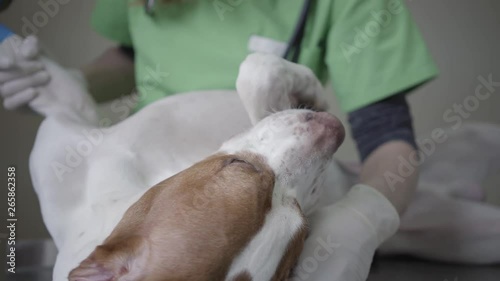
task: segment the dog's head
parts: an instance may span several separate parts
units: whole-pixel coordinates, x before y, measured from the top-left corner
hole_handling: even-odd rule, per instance
[[[134,205],[129,208],[120,222],[103,244],[97,247],[92,254],[70,273],[69,280],[145,280],[149,281],[182,280],[224,280],[233,261],[245,248],[263,226],[267,216],[273,208],[291,198],[295,203],[289,204],[291,212],[302,214],[302,209],[309,208],[320,195],[318,188],[324,175],[324,168],[344,138],[344,130],[338,119],[327,113],[318,113],[307,110],[289,110],[274,114],[264,119],[248,131],[232,138],[223,145],[219,152],[151,188]],[[290,268],[300,252],[291,249],[301,247],[305,233],[296,227],[296,236],[293,232],[289,237],[291,243],[288,250],[278,258]],[[288,253],[293,254],[293,259],[285,257]],[[298,234],[301,239],[295,239]]]
[[[234,153],[238,151],[249,151],[263,156],[276,175],[277,184],[287,189],[288,192],[294,192],[300,206],[305,213],[309,213],[321,196],[322,186],[326,177],[326,169],[334,153],[344,140],[345,132],[342,124],[337,118],[327,112],[315,112],[308,110],[301,110],[293,109],[279,112],[269,116],[258,123],[250,130],[235,137],[223,144],[221,151],[228,153]]]

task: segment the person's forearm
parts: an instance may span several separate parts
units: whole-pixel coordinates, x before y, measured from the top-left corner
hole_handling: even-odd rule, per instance
[[[364,163],[360,178],[360,182],[368,185],[380,191],[395,207],[400,215],[402,214],[408,205],[414,193],[418,179],[418,166],[412,166],[413,171],[402,174],[398,169],[402,164],[403,159],[408,160],[410,156],[414,157],[416,153],[415,148],[406,142],[402,141],[390,141],[380,146],[370,154]]]
[[[83,67],[81,69],[86,80],[89,91],[93,97],[97,102],[106,102],[118,98],[122,96],[131,94],[135,86],[134,64],[133,60],[125,55],[118,47],[114,47],[107,50],[99,57],[90,64]]]

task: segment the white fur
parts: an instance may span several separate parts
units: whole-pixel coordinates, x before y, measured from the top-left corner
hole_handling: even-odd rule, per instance
[[[292,199],[294,196],[282,194],[273,196],[273,208],[267,216],[264,224],[260,232],[256,235],[245,249],[234,261],[225,280],[231,280],[240,273],[246,271],[252,276],[254,280],[270,280],[275,274],[277,268],[290,242],[301,227],[304,227],[304,218],[294,206]],[[284,189],[277,186],[276,189]]]

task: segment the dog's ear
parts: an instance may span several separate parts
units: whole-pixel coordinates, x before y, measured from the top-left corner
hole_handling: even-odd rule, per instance
[[[148,245],[144,238],[136,236],[131,237],[126,237],[119,239],[112,239],[115,241],[98,246],[91,254],[88,258],[81,262],[79,266],[71,271],[68,277],[69,281],[101,281],[138,280],[144,275],[147,262],[147,258],[149,251]]]

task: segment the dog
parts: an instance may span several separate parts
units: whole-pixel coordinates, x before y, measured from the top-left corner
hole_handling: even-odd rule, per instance
[[[357,180],[356,170],[335,160],[332,156],[344,138],[344,129],[336,117],[324,112],[327,108],[321,84],[309,69],[271,55],[251,54],[241,65],[236,87],[238,91],[208,91],[179,94],[160,100],[121,122],[107,127],[101,127],[96,107],[82,86],[68,85],[75,89],[62,98],[48,92],[49,100],[44,100],[43,94],[29,106],[46,117],[39,129],[30,160],[30,171],[45,223],[59,251],[54,271],[53,280],[233,280],[285,280],[301,255],[312,249],[302,248],[308,229],[314,233],[314,218],[316,211],[339,200]],[[500,262],[500,229],[491,225],[500,221],[500,208],[481,202],[479,184],[490,167],[500,167],[500,128],[493,125],[466,125],[461,129],[447,132],[448,140],[421,165],[421,178],[415,200],[402,218],[399,232],[379,249],[382,254],[410,254],[426,258],[455,262],[484,263]],[[68,75],[56,65],[46,61],[49,72],[62,76]],[[296,109],[305,105],[316,110]],[[446,242],[435,240],[445,236]]]

